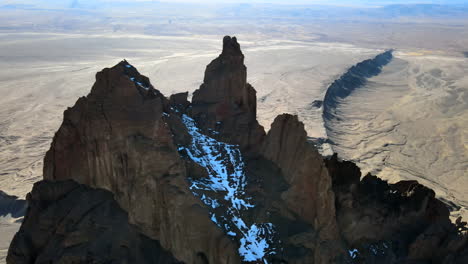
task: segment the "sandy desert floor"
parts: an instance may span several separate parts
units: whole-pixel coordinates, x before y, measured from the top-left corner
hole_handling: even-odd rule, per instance
[[[194,91],[201,83],[206,65],[220,53],[222,36],[170,37],[157,37],[137,35],[23,34],[0,34],[0,189],[9,194],[24,197],[31,190],[33,183],[42,179],[42,158],[62,120],[63,111],[80,97],[88,93],[94,81],[94,74],[103,68],[112,66],[125,58],[143,74],[149,77],[153,85],[167,96],[175,92]],[[328,135],[337,144],[332,147],[342,158],[354,160],[366,171],[372,171],[389,180],[416,179],[436,190],[439,196],[460,206],[468,206],[468,166],[467,162],[468,128],[468,59],[461,56],[417,53],[402,50],[396,52],[396,57],[380,74],[341,103],[339,110],[343,121],[331,124],[334,129]],[[312,105],[313,100],[322,100],[329,85],[350,67],[383,51],[378,49],[361,47],[349,44],[272,39],[260,40],[246,36],[238,36],[245,55],[249,81],[257,91],[259,121],[267,130],[275,116],[282,113],[298,114],[305,124],[309,137],[324,138],[328,136],[323,125],[321,109]],[[18,225],[4,217],[0,222],[0,262],[4,256],[10,240]],[[463,208],[458,208],[456,213],[464,213]]]

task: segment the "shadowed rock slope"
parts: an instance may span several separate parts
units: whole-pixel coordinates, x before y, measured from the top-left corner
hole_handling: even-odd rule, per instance
[[[98,190],[70,181],[53,182],[43,181],[35,184],[33,190],[28,195],[29,208],[20,231],[16,235],[9,250],[7,263],[147,263],[180,263],[168,252],[161,248],[159,243],[139,233],[135,227],[129,225],[126,212],[121,209],[113,198],[112,193],[104,190]]]
[[[267,134],[256,120],[256,92],[246,81],[244,58],[236,38],[224,37],[222,54],[207,66],[203,84],[194,94],[192,102],[187,100],[187,93],[176,94],[166,98],[151,85],[150,81],[126,61],[98,73],[90,94],[65,111],[63,124],[56,134],[44,162],[44,181],[37,184],[29,197],[31,203],[25,222],[10,247],[8,264],[21,263],[25,258],[30,263],[88,263],[85,256],[91,255],[93,260],[142,263],[153,257],[154,263],[171,263],[176,260],[186,263],[321,263],[464,263],[467,259],[467,236],[462,234],[463,223],[454,226],[448,219],[448,212],[444,205],[434,197],[434,192],[415,182],[402,182],[390,185],[371,175],[362,178],[359,169],[352,163],[339,161],[336,156],[326,161],[308,140],[303,125],[296,116],[284,114],[276,118]],[[102,221],[106,225],[127,230],[124,235],[111,238],[88,222]],[[103,210],[94,210],[92,205],[101,202],[114,204]],[[119,221],[109,223],[102,219],[107,215],[120,214]],[[124,253],[115,251],[114,246],[131,244]],[[75,211],[82,212],[85,218],[66,218]],[[57,214],[67,228],[56,222]]]

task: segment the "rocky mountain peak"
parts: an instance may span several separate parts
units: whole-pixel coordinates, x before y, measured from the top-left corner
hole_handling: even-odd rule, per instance
[[[329,264],[390,263],[468,263],[468,239],[448,218],[448,210],[442,202],[436,199],[433,191],[413,181],[390,184],[372,175],[361,178],[361,172],[353,162],[340,161],[337,156],[325,160],[308,139],[304,126],[297,116],[283,114],[276,118],[267,135],[256,119],[256,92],[248,82],[242,53],[236,38],[224,37],[223,52],[207,66],[203,83],[188,102],[188,93],[179,93],[166,98],[133,66],[125,61],[99,72],[89,95],[78,100],[75,105],[65,111],[63,123],[57,132],[44,161],[44,181],[36,184],[28,199],[30,205],[20,232],[15,236],[9,251],[8,264],[25,263],[93,263],[97,262],[160,263],[218,264],[257,263]],[[114,230],[122,230],[117,237]]]
[[[234,56],[241,57],[243,62],[244,55],[243,55],[239,44],[236,37],[225,36],[223,39],[223,49],[221,55],[225,57],[230,56]]]
[[[138,102],[142,100],[154,99],[156,98],[165,99],[159,91],[154,88],[149,79],[149,78],[139,73],[137,69],[124,59],[123,61],[110,68],[106,68],[96,74],[96,82],[93,86],[91,92],[88,96],[89,99],[94,100],[106,100],[105,98],[112,97],[112,101],[117,99],[113,97],[117,97],[123,100],[128,100],[131,102]]]
[[[252,86],[247,82],[247,69],[244,63],[244,56],[235,37],[226,36],[223,40],[223,50],[219,57],[213,60],[206,68],[203,84],[193,94],[191,114],[198,124],[204,130],[217,131],[216,137],[222,139],[226,142],[240,145],[243,150],[252,150],[257,148],[264,135],[263,129],[258,123],[256,117],[256,92]]]

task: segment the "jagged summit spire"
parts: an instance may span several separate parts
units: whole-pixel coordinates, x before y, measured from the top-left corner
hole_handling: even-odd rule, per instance
[[[243,56],[242,52],[241,51],[239,43],[237,42],[237,38],[235,37],[225,36],[223,39],[223,48],[222,55],[234,55],[234,56],[238,55]]]
[[[122,60],[114,66],[112,67],[132,67],[132,65],[125,59]]]
[[[223,39],[223,50],[221,54],[208,65],[205,72],[204,81],[200,88],[193,93],[191,113],[199,126],[203,129],[209,129],[219,131],[218,138],[227,143],[240,145],[242,150],[248,149],[259,144],[264,135],[264,130],[258,123],[256,119],[256,93],[253,87],[247,83],[247,70],[244,64],[244,56],[241,51],[240,46],[235,37],[225,36]]]

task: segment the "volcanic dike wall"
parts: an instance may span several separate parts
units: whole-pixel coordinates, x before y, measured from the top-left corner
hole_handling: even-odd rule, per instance
[[[341,100],[349,96],[357,89],[364,86],[369,78],[379,75],[381,72],[383,67],[392,61],[393,57],[393,50],[388,50],[371,59],[364,60],[353,66],[338,79],[333,82],[328,88],[323,101],[323,117],[326,129],[330,129],[327,124],[330,120],[336,118],[337,116],[336,110]]]

